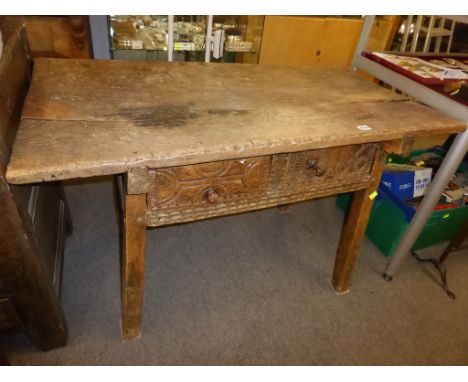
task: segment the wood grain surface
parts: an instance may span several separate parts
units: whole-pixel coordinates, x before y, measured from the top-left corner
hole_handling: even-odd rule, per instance
[[[128,340],[136,338],[141,335],[141,328],[144,282],[144,264],[146,229],[146,194],[128,195],[125,196],[124,221],[122,280],[122,335],[123,339]]]
[[[8,180],[13,183],[25,183],[122,173],[133,167],[144,166],[155,168],[199,163],[370,142],[384,141],[416,136],[426,136],[463,131],[465,124],[441,113],[409,100],[358,77],[348,70],[310,67],[290,67],[242,64],[221,64],[37,59],[31,84],[7,174]],[[363,125],[371,128],[363,130],[357,127]]]
[[[373,144],[365,144],[318,150],[310,150],[301,152],[214,162],[149,170],[147,226],[157,226],[178,223],[260,209],[338,193],[354,191],[366,187],[370,177],[370,170],[377,146]],[[311,163],[316,165],[320,172],[316,168],[311,167]]]
[[[7,17],[0,16],[0,30],[2,34],[3,44],[3,49],[0,61],[0,176],[4,175],[11,151],[11,147],[17,130],[24,99],[28,88],[32,66],[30,54],[24,29],[18,21]]]
[[[378,188],[385,163],[386,153],[382,150],[377,150],[373,163],[369,180],[366,188],[360,190],[354,193],[351,205],[347,214],[343,225],[339,243],[336,254],[334,268],[331,282],[337,293],[342,294],[348,292],[351,282],[351,275],[357,260],[362,242],[367,226],[375,196],[371,196]]]
[[[52,280],[59,274],[48,262],[64,248],[58,248],[62,243],[57,221],[59,214],[58,206],[61,201],[54,192],[57,188],[54,184],[38,186],[35,201],[30,204],[31,187],[9,185],[4,178],[4,172],[9,158],[11,146],[16,132],[30,77],[32,62],[24,28],[18,20],[0,16],[0,30],[2,34],[4,46],[0,62],[0,328],[21,328],[33,343],[42,351],[65,345],[67,341],[67,324]]]

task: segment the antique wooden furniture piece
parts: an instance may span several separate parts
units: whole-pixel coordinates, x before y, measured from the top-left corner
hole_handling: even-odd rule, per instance
[[[122,301],[124,339],[139,336],[142,310],[145,237],[146,228],[185,222],[281,205],[344,192],[355,191],[353,203],[345,222],[337,252],[332,284],[338,293],[347,292],[384,162],[385,152],[401,152],[409,149],[414,137],[463,131],[465,127],[463,123],[364,80],[346,70],[315,67],[291,67],[238,64],[214,64],[38,59],[6,176],[11,183],[23,184],[110,174],[125,174]]]
[[[32,57],[79,58],[92,58],[88,16],[72,15],[74,16],[55,15],[57,16],[0,16],[8,18],[16,18],[25,25],[29,45]]]
[[[4,45],[0,65],[0,268],[0,329],[11,329],[22,328],[35,345],[43,350],[65,345],[67,338],[67,327],[59,301],[62,262],[65,234],[71,227],[63,189],[57,182],[30,186],[10,186],[5,179],[5,173],[20,118],[21,111],[31,76],[32,63],[24,28],[18,21],[3,17],[0,22]]]
[[[359,38],[364,20],[360,17],[277,16],[265,16],[259,62],[261,64],[304,65],[334,66],[349,67]],[[400,16],[381,16],[376,22],[372,29],[369,41],[368,49],[372,51],[376,50],[380,51],[389,49],[399,25]]]

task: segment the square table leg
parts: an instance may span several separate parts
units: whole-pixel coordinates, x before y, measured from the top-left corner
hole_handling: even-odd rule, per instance
[[[362,240],[363,240],[375,195],[373,193],[377,190],[382,172],[385,164],[386,154],[381,148],[377,148],[371,171],[371,177],[366,188],[355,192],[353,196],[353,200],[344,222],[335,260],[335,263],[332,280],[332,285],[339,294],[348,292],[350,284],[352,272],[358,256]]]
[[[125,194],[124,217],[122,280],[122,336],[124,340],[130,340],[141,336],[141,327],[144,281],[144,263],[146,231],[146,194],[137,194],[133,195]]]

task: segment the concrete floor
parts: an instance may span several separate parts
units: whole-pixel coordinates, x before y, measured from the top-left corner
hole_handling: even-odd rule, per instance
[[[329,282],[343,215],[335,206],[334,197],[294,205],[286,215],[274,209],[164,228],[148,231],[143,337],[127,344],[120,341],[120,306],[118,237],[113,204],[112,184],[108,178],[89,184],[74,184],[66,187],[75,228],[73,236],[66,243],[62,302],[69,326],[69,346],[44,353],[35,350],[21,333],[0,336],[5,353],[13,365],[278,365],[386,365],[440,365],[468,365],[468,251],[455,252],[447,262],[449,283],[458,298],[453,302],[443,292],[431,267],[409,258],[393,282],[386,282],[380,277],[387,261],[368,239],[364,242],[353,279],[352,292],[338,297],[331,288]],[[444,245],[422,251],[423,256],[436,256]]]

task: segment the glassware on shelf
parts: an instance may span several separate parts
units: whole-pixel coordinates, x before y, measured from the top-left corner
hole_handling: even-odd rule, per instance
[[[167,59],[168,37],[168,15],[140,15],[128,16],[110,16],[110,23],[109,34],[112,42],[113,56],[125,59],[135,57],[135,59]],[[224,35],[218,43],[222,55],[212,59],[225,62],[258,62],[258,55],[263,27],[263,16],[215,16],[212,28],[214,39],[222,29]],[[206,49],[206,30],[207,16],[174,16],[174,51],[178,53],[176,60],[203,61],[204,57],[200,53]],[[141,52],[125,52],[125,51],[137,50]]]

